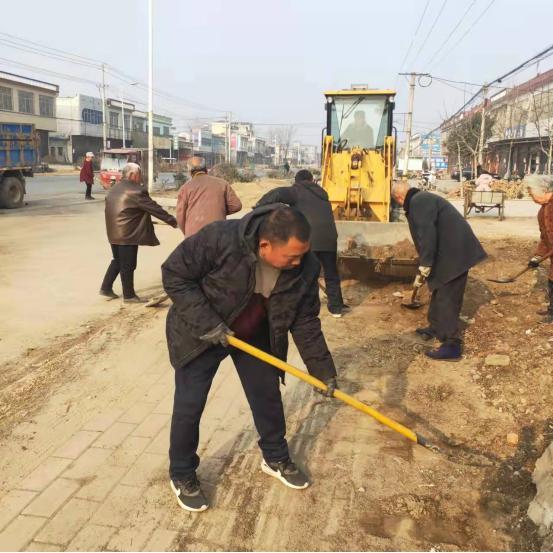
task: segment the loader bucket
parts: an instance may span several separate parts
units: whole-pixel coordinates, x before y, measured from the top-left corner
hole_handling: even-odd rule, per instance
[[[392,223],[357,221],[336,221],[338,233],[338,254],[340,271],[343,278],[351,278],[362,281],[399,279],[404,280],[412,279],[416,275],[418,267],[418,258],[412,241],[407,223],[396,222]]]

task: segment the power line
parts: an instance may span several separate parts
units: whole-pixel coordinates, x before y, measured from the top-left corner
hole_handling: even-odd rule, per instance
[[[77,58],[91,64],[97,64],[100,68],[102,63],[101,61],[86,57],[76,54],[67,52],[53,47],[47,46],[43,44],[29,40],[30,39],[23,39],[14,35],[8,34],[10,33],[0,32],[0,34],[11,39],[18,41],[26,42],[45,49],[60,53],[64,55],[68,55],[74,58]]]
[[[72,57],[69,55],[65,55],[48,52],[39,48],[32,46],[23,45],[8,39],[0,38],[0,43],[11,48],[17,49],[29,53],[47,56],[60,61],[65,61],[84,66],[97,68],[101,70],[101,66],[87,62],[81,61]]]
[[[489,87],[502,82],[506,78],[513,76],[524,69],[544,59],[553,55],[553,44],[520,64],[518,66],[490,82],[486,87]],[[448,121],[460,114],[467,106],[471,104],[474,99],[478,97],[484,88],[483,86],[466,102],[454,114],[448,118]]]
[[[51,58],[60,61],[65,61],[79,65],[91,67],[101,70],[101,66],[102,62],[67,52],[60,49],[50,47],[25,39],[8,34],[0,32],[0,34],[9,38],[0,38],[0,44],[26,52]],[[158,96],[171,100],[175,103],[183,103],[197,110],[224,113],[228,111],[208,106],[179,97],[155,88],[154,93]],[[117,68],[109,64],[105,64],[108,69],[108,73],[113,77],[123,81],[132,82],[137,82],[141,88],[147,89],[147,85],[139,79],[129,75]],[[81,79],[81,82],[86,82],[86,79]],[[58,73],[59,76],[63,76],[63,73]],[[76,80],[73,77],[69,80]]]
[[[454,45],[454,46],[447,51],[439,60],[439,61],[433,64],[433,66],[439,65],[443,61],[448,57],[451,52],[455,50],[460,43],[467,35],[474,28],[487,12],[495,2],[497,0],[491,0],[486,7],[478,16],[473,22],[467,29]]]
[[[414,41],[417,36],[419,31],[430,2],[430,0],[427,0],[426,4],[422,13],[420,17],[416,28],[408,48],[401,64],[399,72],[403,70],[405,63],[411,51]],[[396,82],[397,84],[397,79]]]
[[[0,61],[6,62],[7,63],[18,67],[22,67],[26,69],[30,69],[39,73],[42,73],[69,80],[89,84],[95,86],[99,85],[97,82],[84,78],[74,76],[42,68],[19,62],[14,61],[7,58],[0,57]]]
[[[428,67],[432,62],[443,49],[447,43],[448,43],[470,11],[475,4],[476,4],[477,0],[472,0],[471,4],[470,4],[461,17],[457,22],[452,31],[449,32],[446,36],[446,38],[427,63]]]
[[[444,10],[449,0],[443,0],[441,7],[436,16],[425,38],[415,56],[413,63],[416,61],[423,49],[431,35],[431,34],[434,29]]]

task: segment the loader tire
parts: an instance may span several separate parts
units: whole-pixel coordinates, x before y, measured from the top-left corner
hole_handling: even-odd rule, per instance
[[[24,187],[20,180],[16,177],[6,177],[0,185],[0,208],[14,209],[22,206],[24,198]]]

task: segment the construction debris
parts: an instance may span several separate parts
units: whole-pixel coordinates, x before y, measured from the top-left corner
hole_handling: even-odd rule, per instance
[[[380,263],[384,263],[393,259],[400,260],[416,260],[418,255],[412,242],[406,239],[391,245],[378,246],[358,245],[354,239],[350,239],[347,243],[347,247],[343,254],[348,255],[353,255],[373,259]]]

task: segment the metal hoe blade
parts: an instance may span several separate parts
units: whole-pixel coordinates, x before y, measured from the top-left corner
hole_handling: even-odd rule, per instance
[[[500,278],[494,279],[490,278],[486,279],[491,282],[498,283],[510,283],[515,282],[515,279],[514,278],[504,277],[505,278]]]

